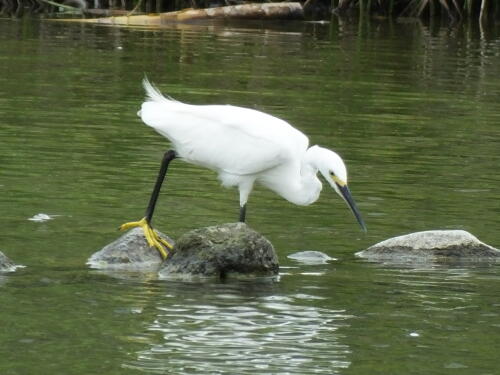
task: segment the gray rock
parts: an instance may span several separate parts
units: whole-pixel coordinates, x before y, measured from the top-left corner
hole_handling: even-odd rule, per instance
[[[157,250],[149,246],[145,238],[141,228],[133,228],[113,242],[109,244],[94,254],[88,259],[87,263],[90,267],[98,269],[123,270],[145,270],[158,269],[162,262],[162,258]],[[160,236],[173,244],[174,242],[172,239],[160,232]]]
[[[288,255],[288,258],[295,260],[302,263],[310,265],[314,265],[325,264],[333,260],[338,260],[335,258],[333,258],[324,253],[317,251],[309,250],[305,250],[307,251],[302,251],[298,252]]]
[[[356,253],[357,256],[375,261],[404,263],[405,262],[453,262],[458,260],[477,261],[500,260],[500,250],[494,248],[480,241],[474,235],[462,230],[432,230],[428,231],[418,232],[392,238],[376,244],[363,251]]]
[[[176,278],[180,279],[196,277],[214,277],[222,279],[229,275],[240,277],[244,275],[249,276],[276,276],[279,270],[278,258],[271,243],[265,237],[251,229],[245,223],[230,223],[221,225],[197,229],[184,234],[176,243],[173,254],[164,263],[159,273],[161,278]]]
[[[15,271],[15,269],[19,266],[17,266],[6,256],[0,251],[0,272],[10,272]]]

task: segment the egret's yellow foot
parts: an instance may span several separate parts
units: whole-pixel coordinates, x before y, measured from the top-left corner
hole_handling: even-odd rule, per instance
[[[143,230],[146,239],[150,247],[156,248],[159,252],[163,259],[167,258],[169,250],[172,250],[173,246],[167,241],[161,238],[158,234],[149,224],[145,218],[138,221],[125,223],[120,226],[120,230],[126,230],[135,227],[141,227]]]

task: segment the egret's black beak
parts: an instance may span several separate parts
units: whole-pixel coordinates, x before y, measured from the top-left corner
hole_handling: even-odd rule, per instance
[[[363,220],[354,200],[347,185],[342,186],[338,183],[336,184],[342,196],[346,202],[362,228],[364,232],[367,232],[367,228]]]

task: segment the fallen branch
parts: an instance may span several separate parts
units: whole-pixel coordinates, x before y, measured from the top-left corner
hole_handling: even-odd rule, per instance
[[[168,24],[207,20],[222,19],[302,19],[304,15],[302,5],[298,2],[284,2],[280,3],[264,3],[246,4],[203,9],[188,9],[180,11],[162,13],[154,15],[121,16],[90,19],[59,19],[59,21],[95,23],[113,24],[120,25],[134,25],[139,26]]]

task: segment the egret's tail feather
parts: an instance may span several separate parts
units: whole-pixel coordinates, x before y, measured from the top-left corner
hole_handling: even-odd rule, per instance
[[[148,101],[160,102],[168,102],[175,101],[175,100],[168,96],[164,96],[154,85],[150,83],[147,77],[144,77],[143,82],[143,86],[146,92]]]
[[[161,102],[167,100],[158,89],[151,84],[147,78],[148,77],[144,77],[143,82],[143,86],[146,92],[147,98],[148,101],[152,101]]]

